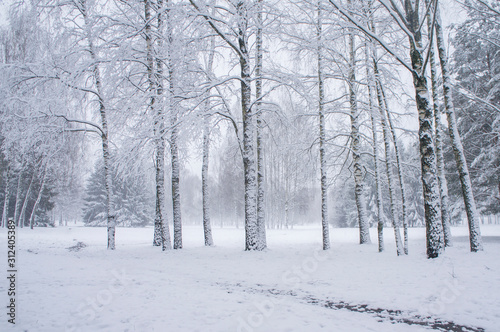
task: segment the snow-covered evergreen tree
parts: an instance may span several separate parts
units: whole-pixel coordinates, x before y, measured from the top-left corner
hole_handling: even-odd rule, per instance
[[[145,226],[152,223],[153,217],[154,199],[149,185],[143,175],[138,175],[134,176],[121,174],[112,168],[113,203],[116,214],[117,225],[129,227],[138,227]],[[84,201],[85,201],[82,217],[86,226],[105,226],[107,221],[106,208],[106,191],[103,185],[104,181],[104,170],[101,162],[97,162],[94,171],[89,178],[87,182]]]

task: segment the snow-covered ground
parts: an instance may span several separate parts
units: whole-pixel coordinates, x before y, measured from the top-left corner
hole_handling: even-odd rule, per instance
[[[106,251],[106,230],[102,228],[88,228],[75,226],[17,230],[18,240],[17,323],[14,328],[7,323],[7,279],[0,282],[4,312],[0,324],[0,331],[221,331],[427,331],[432,327],[407,322],[441,320],[498,332],[500,323],[500,226],[483,225],[485,252],[469,253],[466,227],[453,228],[454,246],[439,258],[430,260],[425,257],[425,229],[410,229],[410,256],[396,257],[392,229],[385,229],[386,251],[381,254],[377,252],[375,229],[371,234],[374,245],[357,245],[358,229],[331,229],[332,249],[328,252],[321,251],[321,233],[319,228],[297,227],[292,230],[267,230],[269,249],[264,252],[243,252],[244,236],[243,229],[213,228],[215,248],[203,247],[203,233],[200,227],[184,227],[184,249],[165,252],[151,245],[153,229],[117,229],[117,251]],[[0,267],[6,272],[7,254],[6,229],[0,229]],[[396,313],[389,310],[402,310]]]

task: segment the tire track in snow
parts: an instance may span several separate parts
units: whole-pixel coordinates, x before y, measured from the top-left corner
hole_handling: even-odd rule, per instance
[[[450,332],[485,332],[485,328],[463,325],[451,321],[438,319],[431,316],[423,316],[400,310],[377,308],[371,307],[366,304],[353,304],[343,301],[336,301],[325,299],[320,299],[311,295],[299,296],[296,291],[288,290],[286,291],[273,288],[264,288],[267,286],[260,284],[256,284],[259,288],[245,286],[240,283],[233,284],[215,283],[219,286],[230,287],[234,290],[237,289],[245,292],[266,294],[274,296],[287,296],[296,298],[300,301],[310,304],[315,305],[334,310],[345,310],[358,313],[368,314],[378,319],[379,322],[388,321],[394,324],[402,324],[419,326],[439,331]]]

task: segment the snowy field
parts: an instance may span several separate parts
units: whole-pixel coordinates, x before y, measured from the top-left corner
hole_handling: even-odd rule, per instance
[[[332,248],[328,253],[322,252],[320,228],[296,228],[292,230],[268,230],[268,250],[264,252],[243,252],[244,236],[243,229],[217,228],[213,230],[216,247],[204,248],[202,228],[184,227],[184,249],[165,252],[151,245],[152,229],[117,229],[117,251],[106,251],[106,229],[73,226],[53,228],[18,229],[17,323],[14,328],[7,323],[5,305],[0,324],[0,331],[204,331],[426,331],[437,329],[443,331],[500,331],[500,226],[483,225],[485,252],[473,254],[468,251],[467,228],[453,228],[454,246],[437,259],[430,260],[425,257],[425,229],[410,229],[410,256],[396,257],[392,229],[385,229],[386,251],[381,254],[377,253],[375,228],[371,230],[373,245],[357,245],[357,229],[331,229]],[[1,267],[6,271],[7,251],[6,230],[1,228]],[[7,305],[6,278],[0,285],[3,303]]]

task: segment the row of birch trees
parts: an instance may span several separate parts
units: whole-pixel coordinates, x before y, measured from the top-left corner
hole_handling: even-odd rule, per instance
[[[432,259],[452,244],[449,190],[446,175],[452,162],[446,145],[449,141],[469,228],[471,252],[482,250],[478,213],[473,192],[473,182],[481,183],[482,193],[491,189],[499,170],[491,169],[487,180],[472,180],[461,132],[475,132],[456,116],[466,111],[467,103],[487,109],[487,115],[498,111],[496,95],[471,85],[470,74],[460,72],[461,85],[457,84],[449,62],[441,11],[444,5],[437,0],[315,0],[270,1],[266,0],[188,1],[164,0],[123,1],[101,0],[39,1],[17,3],[11,8],[9,33],[2,44],[2,92],[5,106],[2,112],[2,149],[6,158],[16,158],[15,143],[21,138],[8,129],[11,124],[25,124],[30,143],[39,146],[48,161],[76,150],[85,141],[99,142],[109,249],[115,249],[118,198],[113,193],[113,174],[152,174],[155,189],[153,245],[166,249],[182,249],[181,176],[188,146],[199,145],[201,153],[202,220],[205,246],[213,246],[210,203],[214,201],[213,164],[220,165],[222,152],[213,149],[214,135],[232,142],[237,158],[226,158],[228,163],[240,163],[243,207],[246,250],[263,250],[267,247],[266,227],[278,224],[291,225],[291,211],[308,211],[314,199],[307,198],[313,188],[319,188],[323,249],[330,249],[331,188],[349,180],[360,244],[371,244],[370,225],[376,225],[379,252],[384,250],[383,234],[385,224],[393,228],[397,255],[408,254],[408,230],[416,194],[408,189],[408,173],[414,169],[402,158],[407,145],[418,140],[423,220],[427,236],[427,256]],[[497,56],[497,34],[482,30],[481,19],[498,28],[498,6],[487,1],[460,3],[469,12],[468,21],[457,28],[458,46],[467,49],[468,33],[478,34],[492,48],[490,56]],[[483,160],[499,164],[491,158],[498,144],[492,144],[474,156],[473,168]],[[488,135],[498,136],[497,115]],[[416,133],[404,124],[418,121]],[[458,111],[452,99],[460,92]],[[30,32],[19,28],[29,20]],[[411,94],[404,102],[397,94]],[[39,163],[39,169],[47,169],[47,161]],[[368,204],[368,192],[374,193]]]

